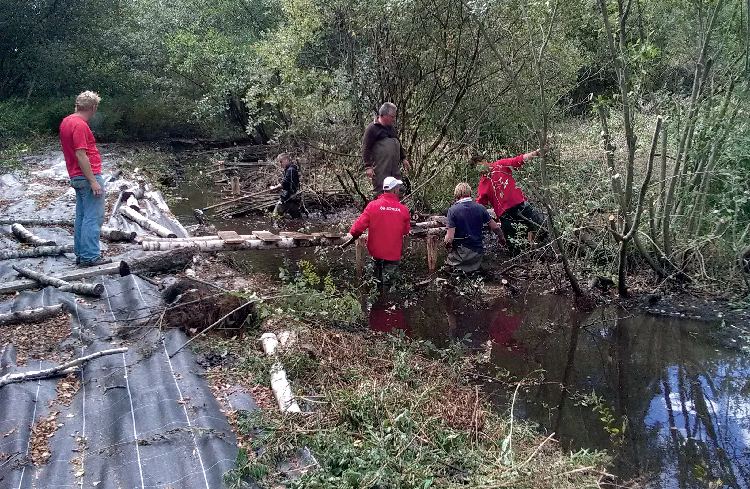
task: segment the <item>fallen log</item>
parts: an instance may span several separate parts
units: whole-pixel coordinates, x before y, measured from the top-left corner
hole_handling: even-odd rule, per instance
[[[0,326],[4,326],[12,324],[37,322],[54,317],[63,313],[68,312],[67,305],[63,303],[55,305],[32,309],[22,310],[0,315]]]
[[[102,356],[126,352],[129,348],[117,348],[97,352],[62,364],[48,369],[19,373],[6,374],[0,378],[0,388],[8,384],[26,381],[43,379],[68,374],[77,371],[79,366],[87,362]]]
[[[61,245],[59,246],[41,246],[29,249],[16,250],[14,251],[0,252],[0,260],[6,260],[10,259],[34,257],[47,256],[54,256],[74,252],[74,245]]]
[[[110,241],[122,241],[131,242],[135,241],[137,235],[134,231],[128,232],[104,226],[101,229],[101,236],[106,239]]]
[[[180,248],[173,248],[161,253],[156,253],[130,260],[127,263],[130,273],[147,276],[159,273],[165,273],[172,270],[182,270],[190,264],[198,249],[194,247],[182,247]]]
[[[173,250],[181,248],[192,248],[202,251],[220,251],[253,250],[282,249],[316,246],[333,246],[343,244],[346,240],[346,236],[329,238],[323,237],[319,237],[309,240],[301,240],[290,237],[281,237],[276,241],[269,242],[258,239],[245,239],[243,243],[230,244],[221,239],[205,240],[200,240],[196,239],[190,240],[150,241],[143,241],[141,245],[144,251],[156,251]]]
[[[121,192],[121,201],[126,202],[130,196],[136,197],[134,198],[139,199],[144,198],[145,192],[145,188],[141,185],[137,185],[139,186],[129,188]]]
[[[75,282],[69,282],[31,270],[13,265],[12,268],[22,275],[32,279],[43,285],[50,285],[57,288],[61,291],[66,292],[72,292],[81,294],[99,296],[104,292],[104,287],[102,283],[94,284]]]
[[[134,195],[130,194],[124,202],[126,206],[136,211],[136,212],[140,212],[141,209],[137,199],[136,199]]]
[[[11,227],[12,233],[22,242],[31,244],[34,246],[56,246],[56,242],[52,240],[46,240],[35,235],[26,229],[23,225],[18,223],[14,223]]]
[[[106,275],[118,274],[122,276],[126,276],[130,273],[127,263],[122,261],[117,263],[112,263],[81,269],[77,268],[52,275],[52,277],[67,281]],[[0,294],[10,293],[34,288],[39,285],[35,280],[23,279],[10,282],[0,283]]]
[[[20,219],[0,218],[0,225],[8,225],[16,223],[28,226],[74,226],[74,220],[64,219],[38,219],[34,218],[24,219]]]
[[[138,224],[145,229],[152,231],[160,236],[170,238],[175,238],[177,237],[175,233],[155,222],[147,218],[130,208],[121,206],[119,211],[127,218]]]

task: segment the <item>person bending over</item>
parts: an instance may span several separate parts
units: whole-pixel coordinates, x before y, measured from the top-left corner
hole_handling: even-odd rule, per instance
[[[291,160],[291,156],[287,153],[278,155],[277,160],[284,171],[284,174],[280,184],[270,187],[271,191],[281,189],[280,198],[274,209],[273,213],[282,217],[286,212],[293,218],[297,219],[302,217],[300,210],[301,204],[301,200],[298,193],[300,187],[299,180],[299,173],[297,165]]]
[[[447,212],[447,230],[445,238],[446,247],[449,251],[445,264],[455,270],[459,270],[466,273],[475,271],[480,268],[484,250],[483,243],[482,230],[485,224],[489,224],[491,230],[496,234],[501,245],[505,245],[505,238],[499,225],[492,219],[484,206],[472,201],[470,184],[462,182],[455,187],[454,194],[455,203]]]
[[[542,149],[537,150],[511,158],[500,159],[492,163],[482,156],[473,156],[470,164],[483,173],[478,186],[478,196],[476,202],[483,205],[491,204],[500,223],[503,233],[509,239],[515,236],[515,226],[522,225],[527,229],[529,242],[533,244],[536,240],[537,231],[545,232],[545,215],[534,209],[528,202],[522,190],[518,187],[513,175],[513,168],[518,168],[536,156],[541,155]]]

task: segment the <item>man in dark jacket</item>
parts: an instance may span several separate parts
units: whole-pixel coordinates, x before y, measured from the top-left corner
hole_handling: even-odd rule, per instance
[[[360,216],[354,223],[349,232],[354,240],[369,229],[367,241],[368,252],[375,260],[375,277],[385,286],[391,286],[402,252],[403,239],[410,229],[410,214],[408,210],[399,200],[399,196],[402,182],[392,177],[386,177],[382,185],[383,193],[376,199],[370,202]]]
[[[287,152],[277,156],[277,160],[284,170],[284,174],[280,184],[271,187],[272,190],[276,190],[281,189],[280,199],[274,210],[274,214],[282,216],[286,213],[289,213],[291,217],[296,219],[302,217],[300,210],[301,200],[297,194],[300,189],[298,168]]]
[[[447,212],[447,230],[445,238],[446,247],[450,250],[445,262],[450,267],[467,273],[478,270],[481,264],[483,253],[483,242],[482,229],[485,224],[489,224],[492,231],[496,234],[501,245],[505,245],[505,238],[499,225],[492,219],[484,206],[472,201],[471,194],[471,188],[468,183],[462,182],[456,186],[454,193],[455,203]]]
[[[394,126],[397,112],[397,106],[387,101],[380,107],[379,114],[374,121],[367,126],[363,138],[363,156],[365,172],[372,181],[373,187],[373,194],[377,197],[383,192],[382,188],[384,179],[389,176],[401,180],[401,163],[405,171],[409,171],[409,164],[399,138],[397,130]]]

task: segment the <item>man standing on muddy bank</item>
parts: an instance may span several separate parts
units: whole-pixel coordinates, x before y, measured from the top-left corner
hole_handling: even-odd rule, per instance
[[[397,107],[393,103],[387,102],[380,107],[377,118],[368,125],[364,133],[362,153],[366,175],[371,179],[373,186],[373,193],[376,198],[383,192],[383,183],[386,176],[401,180],[401,167],[402,163],[405,171],[409,171],[409,163],[398,136],[398,132],[394,125],[397,114]]]
[[[349,232],[352,236],[351,243],[369,229],[367,241],[368,252],[375,260],[375,279],[385,287],[393,285],[402,253],[403,239],[410,229],[410,214],[407,208],[399,201],[402,181],[389,176],[384,179],[382,186],[383,193],[376,199],[370,202],[360,216],[354,223]]]
[[[480,267],[483,255],[483,239],[482,230],[485,224],[489,224],[490,228],[497,236],[501,246],[505,245],[505,239],[499,225],[492,219],[484,206],[472,201],[470,184],[462,182],[455,187],[454,194],[455,204],[448,210],[445,243],[449,252],[445,262],[451,269],[467,273],[477,271]]]
[[[105,211],[104,182],[101,176],[102,161],[92,132],[88,124],[96,112],[101,98],[96,92],[84,91],[76,97],[74,113],[64,118],[60,125],[60,139],[71,186],[76,190],[76,215],[74,227],[74,249],[77,264],[81,266],[94,266],[111,262],[111,259],[101,257],[99,243],[101,227],[104,221]]]

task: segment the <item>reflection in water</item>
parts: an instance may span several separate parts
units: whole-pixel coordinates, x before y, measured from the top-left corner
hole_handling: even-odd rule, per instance
[[[683,320],[629,314],[617,309],[601,309],[585,315],[573,310],[567,298],[551,296],[499,299],[483,309],[476,309],[469,300],[430,293],[409,307],[393,298],[374,303],[370,313],[370,328],[380,331],[403,330],[410,336],[432,340],[437,346],[470,335],[469,347],[477,348],[491,341],[491,364],[519,380],[544,372],[544,380],[531,383],[514,411],[523,417],[537,422],[549,433],[554,432],[563,449],[605,449],[615,457],[612,471],[624,481],[633,479],[648,480],[647,487],[670,488],[692,488],[717,487],[750,488],[750,392],[750,364],[741,353],[717,347],[709,342],[707,333],[716,325]],[[507,406],[507,394],[493,383],[483,386],[501,405]],[[594,393],[603,400],[597,409],[581,401]],[[599,409],[609,409],[615,420],[607,426]],[[624,437],[610,429],[622,424],[623,417],[628,419]]]

